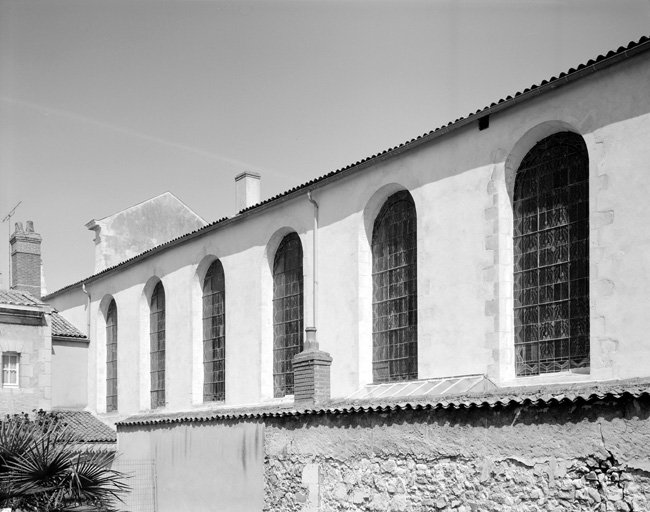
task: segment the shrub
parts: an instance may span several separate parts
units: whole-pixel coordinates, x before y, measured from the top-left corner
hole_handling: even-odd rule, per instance
[[[73,436],[56,414],[40,410],[32,417],[26,414],[7,415],[0,423],[0,507],[8,507],[26,512],[111,511],[116,510],[113,505],[129,488],[124,482],[125,476],[109,468],[114,455],[105,453],[79,452],[75,449]]]

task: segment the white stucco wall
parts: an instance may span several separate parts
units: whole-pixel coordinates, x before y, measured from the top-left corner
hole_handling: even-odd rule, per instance
[[[51,404],[53,408],[66,409],[84,409],[88,404],[88,343],[84,340],[53,338],[52,343],[51,354],[52,376],[52,400]]]
[[[385,199],[398,190],[409,190],[416,204],[418,231],[418,323],[419,379],[485,372],[500,385],[635,377],[650,375],[650,348],[645,338],[650,329],[650,234],[648,198],[650,191],[650,97],[650,54],[646,53],[490,116],[490,128],[479,132],[476,122],[399,154],[395,154],[346,177],[313,189],[313,198],[319,203],[318,292],[318,338],[321,348],[332,355],[332,397],[346,397],[371,380],[371,320],[370,239],[373,222]],[[201,282],[212,259],[220,258],[226,278],[227,406],[272,401],[272,290],[271,267],[275,251],[285,233],[296,230],[303,244],[305,284],[305,326],[311,325],[313,209],[305,193],[243,216],[86,283],[92,298],[90,309],[89,402],[100,412],[105,411],[105,311],[112,296],[118,307],[119,411],[109,416],[114,419],[149,408],[149,335],[148,298],[155,280],[164,283],[167,303],[167,410],[178,410],[202,406],[202,355]],[[566,129],[583,135],[590,158],[591,369],[588,375],[566,373],[515,379],[514,362],[512,279],[512,194],[514,174],[523,156],[540,138]],[[85,295],[75,288],[47,298],[64,315],[81,327],[85,321]]]

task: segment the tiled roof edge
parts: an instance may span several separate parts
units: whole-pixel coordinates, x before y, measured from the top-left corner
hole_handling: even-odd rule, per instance
[[[390,401],[332,401],[315,408],[295,408],[263,407],[224,411],[184,412],[163,414],[135,415],[118,422],[115,427],[141,426],[162,424],[204,422],[226,420],[277,418],[295,416],[332,414],[379,413],[408,410],[464,409],[506,407],[512,405],[537,405],[541,406],[557,404],[567,401],[574,403],[578,400],[591,401],[606,399],[618,399],[626,395],[638,398],[644,395],[650,396],[650,380],[632,379],[625,381],[616,381],[568,386],[536,386],[498,389],[491,392],[473,393],[425,398]]]
[[[48,299],[79,285],[91,282],[122,266],[126,266],[184,241],[198,236],[236,220],[243,218],[245,214],[259,211],[281,200],[287,200],[306,188],[315,188],[367,167],[378,161],[391,157],[457,129],[481,118],[532,98],[604,68],[611,66],[619,61],[650,49],[650,37],[644,36],[637,41],[631,41],[626,47],[621,46],[616,50],[611,50],[605,55],[599,55],[595,58],[550,78],[496,102],[447,124],[417,137],[309,181],[242,210],[233,218],[224,217],[201,228],[180,236],[81,280],[48,294],[43,299]]]
[[[52,338],[69,339],[76,341],[89,341],[88,337],[83,333],[71,322],[56,311],[52,311]]]
[[[73,341],[78,342],[89,343],[90,340],[85,335],[79,336],[75,336],[67,334],[66,335],[62,334],[57,334],[53,333],[51,338],[53,338],[65,341]]]
[[[12,289],[2,289],[0,292],[0,306],[6,305],[13,306],[42,307],[48,307],[47,304],[27,291]]]

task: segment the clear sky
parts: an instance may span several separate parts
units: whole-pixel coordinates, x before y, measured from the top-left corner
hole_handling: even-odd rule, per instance
[[[504,0],[360,1],[78,0],[0,0],[0,220],[19,201],[23,201],[11,222],[32,220],[41,236],[46,283],[50,292],[93,274],[94,234],[83,226],[92,219],[98,219],[169,190],[209,222],[234,213],[234,176],[245,169],[262,173],[262,199],[410,139],[604,53],[650,33],[650,0]],[[8,223],[0,224],[0,268],[3,288],[8,286]]]

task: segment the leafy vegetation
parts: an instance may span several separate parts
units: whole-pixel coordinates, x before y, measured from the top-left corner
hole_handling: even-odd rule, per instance
[[[6,507],[25,512],[80,512],[85,511],[106,512],[115,511],[114,504],[128,490],[124,475],[111,469],[112,454],[101,452],[79,452],[75,447],[75,438],[56,414],[40,410],[32,417],[26,414],[7,415],[0,423],[0,508]]]

